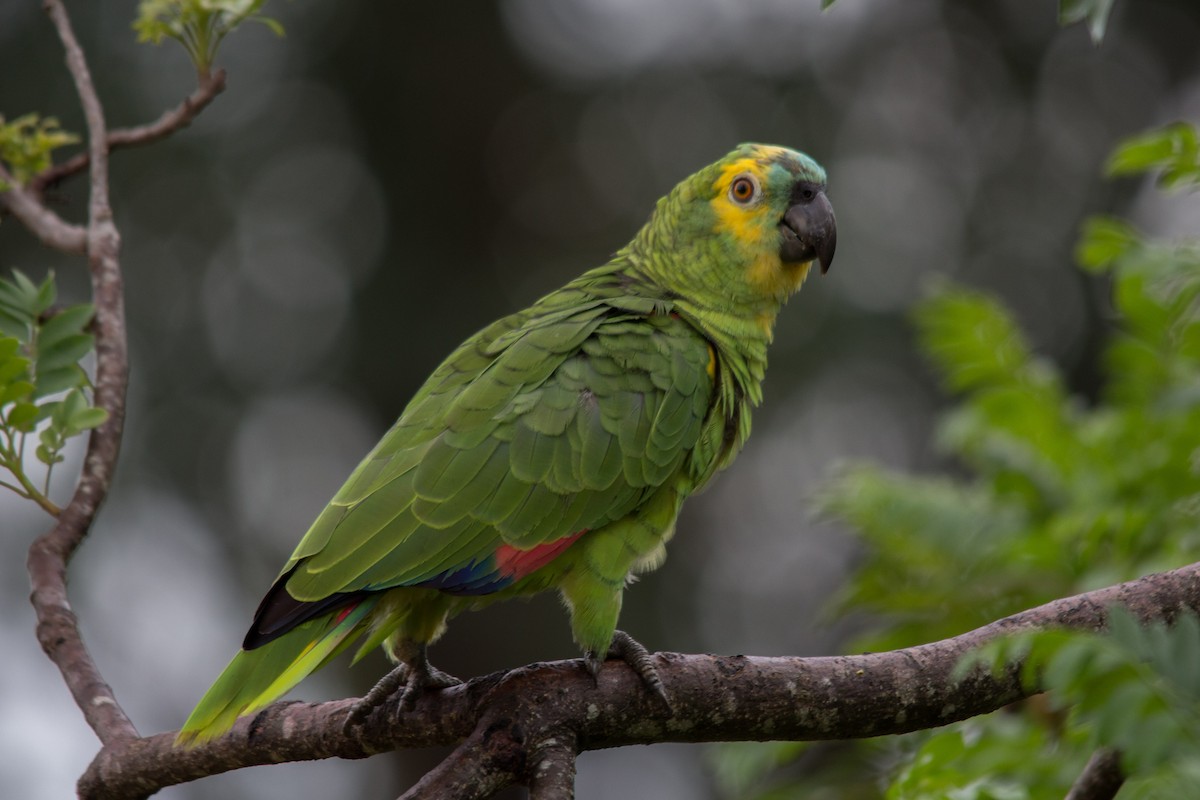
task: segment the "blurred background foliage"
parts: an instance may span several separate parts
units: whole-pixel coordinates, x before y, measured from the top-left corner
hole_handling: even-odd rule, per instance
[[[666,565],[629,593],[622,625],[654,649],[812,655],[850,651],[887,620],[897,641],[1059,593],[1191,559],[1192,543],[1170,538],[1171,519],[1137,520],[1142,503],[1083,509],[1064,525],[1044,525],[1022,568],[1001,552],[1058,504],[1110,494],[1175,457],[1143,449],[1140,432],[1100,413],[1104,404],[1151,404],[1154,398],[1119,395],[1157,384],[1138,348],[1136,313],[1118,337],[1113,301],[1147,276],[1081,273],[1073,256],[1083,220],[1100,211],[1128,221],[1153,242],[1196,231],[1200,210],[1195,194],[1166,196],[1142,178],[1106,180],[1101,167],[1119,139],[1158,124],[1200,116],[1200,7],[1192,0],[1118,2],[1099,46],[1084,25],[1058,28],[1055,4],[1010,0],[842,0],[822,14],[817,0],[503,0],[489,5],[297,2],[265,8],[288,32],[281,42],[267,26],[249,26],[224,42],[218,64],[230,69],[230,87],[189,130],[160,145],[113,156],[113,195],[124,243],[133,368],[127,437],[113,494],[93,536],[73,564],[72,597],[100,666],[143,732],[174,729],[233,652],[263,591],[307,524],[441,358],[467,334],[607,258],[644,221],[655,199],[683,176],[749,139],[805,149],[827,167],[840,230],[839,260],[826,280],[810,282],[781,318],[756,432],[736,466],[686,508]],[[714,798],[800,790],[794,779],[835,762],[808,797],[876,796],[922,743],[892,740],[849,751],[846,745],[744,747],[743,784],[724,782],[703,747],[661,746],[585,754],[579,762],[580,797]],[[63,797],[97,747],[34,639],[22,558],[0,560],[0,637],[11,667],[0,689],[0,783],[23,797]],[[135,45],[134,3],[105,0],[71,7],[113,126],[151,120],[192,88],[192,68],[182,48]],[[0,113],[12,121],[34,111],[75,132],[84,128],[56,39],[37,2],[0,3]],[[459,618],[434,653],[438,666],[464,677],[531,661],[575,655],[563,613],[548,596]],[[439,756],[433,752],[249,770],[162,793],[172,798],[396,795]],[[895,517],[911,532],[887,550],[900,572],[882,579],[884,551],[813,515],[818,491],[844,460],[951,478],[914,481]],[[1011,333],[1001,369],[932,371],[916,347],[939,340],[939,321]],[[0,226],[0,267],[58,273],[61,303],[87,300],[81,263],[49,254],[8,221]],[[976,399],[1019,394],[1061,452],[1023,451],[1013,425],[991,436]],[[381,659],[307,680],[297,696],[316,699],[362,692],[385,669]],[[0,511],[17,552],[45,523],[34,506],[0,495]],[[882,503],[896,474],[862,467],[839,474]],[[1033,747],[1047,732],[1001,716],[977,724]],[[933,295],[940,314],[909,320],[911,306],[947,277],[969,292]],[[871,606],[872,592],[896,594],[864,614],[831,618],[831,601],[849,596]],[[61,214],[82,215],[87,198],[79,181],[52,195]],[[963,525],[921,530],[921,504],[960,515]],[[61,500],[80,453],[69,448],[50,493]],[[972,398],[947,416],[942,380]],[[972,491],[966,476],[991,475],[1002,491]],[[978,742],[977,735],[947,733],[945,753]],[[1069,780],[1076,767],[1066,759],[1042,765]],[[1069,462],[1081,453],[1094,468],[1074,475]]]
[[[857,531],[868,548],[841,591],[841,610],[867,616],[863,631],[847,646],[853,650],[888,650],[948,637],[1054,599],[1192,562],[1200,555],[1200,238],[1146,239],[1131,226],[1107,216],[1087,221],[1076,254],[1084,270],[1111,275],[1116,326],[1099,354],[1101,382],[1090,403],[1069,392],[1059,366],[1037,355],[1009,310],[993,298],[957,285],[944,285],[915,307],[918,344],[946,388],[962,399],[941,415],[934,440],[958,468],[953,475],[914,475],[870,464],[844,467],[823,489],[818,506]],[[1096,746],[1119,748],[1131,780],[1121,798],[1200,796],[1200,624],[1190,615],[1172,630],[1159,626],[1141,630],[1127,614],[1117,614],[1109,637],[1086,632],[1051,631],[996,644],[983,659],[999,668],[1016,653],[1029,653],[1025,678],[1050,692],[983,718],[862,747],[841,746],[808,767],[798,782],[745,746],[718,752],[716,764],[731,797],[808,796],[812,787],[854,788],[862,797],[1026,800],[1064,796]],[[1110,161],[1110,171],[1126,173],[1158,166],[1164,186],[1200,187],[1195,126],[1180,123],[1128,141]],[[822,746],[771,745],[789,767]],[[891,753],[892,767],[872,769],[861,760],[878,758],[881,748]],[[858,781],[846,781],[841,761],[858,762]]]

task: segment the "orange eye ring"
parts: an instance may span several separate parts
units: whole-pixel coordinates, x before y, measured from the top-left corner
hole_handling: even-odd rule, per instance
[[[737,177],[730,183],[729,196],[732,201],[740,205],[748,205],[758,199],[760,192],[760,188],[756,180],[750,175],[742,175]]]

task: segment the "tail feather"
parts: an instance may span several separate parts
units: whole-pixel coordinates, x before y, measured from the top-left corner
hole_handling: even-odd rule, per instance
[[[195,746],[220,736],[231,728],[238,718],[262,709],[286,693],[303,679],[354,642],[365,629],[364,621],[377,602],[379,596],[367,596],[354,605],[350,605],[332,614],[305,622],[283,635],[257,648],[238,652],[197,705],[177,735],[176,743],[185,746]]]

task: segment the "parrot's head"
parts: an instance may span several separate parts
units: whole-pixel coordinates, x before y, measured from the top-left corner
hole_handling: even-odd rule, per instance
[[[826,194],[826,176],[822,167],[805,154],[783,147],[745,143],[722,159],[687,178],[662,200],[646,230],[657,247],[670,242],[680,255],[670,276],[660,275],[675,285],[670,288],[687,293],[719,286],[730,297],[780,303],[800,287],[814,262],[819,263],[822,274],[829,269],[836,247],[835,215]]]

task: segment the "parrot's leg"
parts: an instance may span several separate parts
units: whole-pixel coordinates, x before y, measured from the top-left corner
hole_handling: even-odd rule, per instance
[[[375,684],[375,686],[352,707],[342,729],[347,732],[363,723],[371,712],[385,703],[403,686],[399,704],[400,710],[406,712],[413,709],[421,693],[428,689],[441,689],[460,684],[461,680],[432,666],[426,656],[427,644],[405,641],[393,648],[393,656],[402,662]]]
[[[412,711],[421,693],[427,689],[439,689],[461,684],[461,680],[433,667],[427,658],[427,646],[444,632],[452,598],[439,592],[404,588],[395,590],[385,599],[384,614],[395,613],[397,606],[403,611],[400,623],[382,629],[391,631],[384,642],[384,649],[397,666],[380,680],[371,690],[352,707],[343,728],[347,732],[364,722],[371,712],[382,705],[403,688],[399,704],[401,712]]]
[[[605,657],[601,658],[596,651],[589,651],[585,656],[585,665],[596,682],[602,662],[608,658],[621,659],[636,672],[646,686],[659,697],[670,711],[672,707],[663,682],[653,662],[652,656],[646,647],[621,630],[615,630],[610,646]]]

